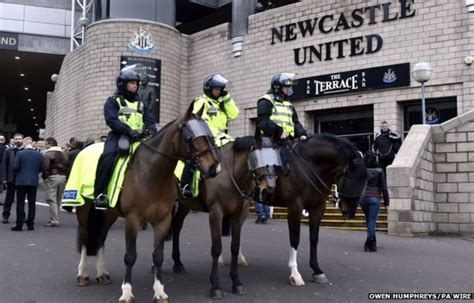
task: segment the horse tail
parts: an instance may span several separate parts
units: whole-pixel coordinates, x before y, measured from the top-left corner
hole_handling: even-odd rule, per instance
[[[231,218],[229,216],[225,216],[222,220],[222,235],[223,237],[227,237],[230,236],[231,226]]]
[[[105,220],[105,212],[100,210],[96,210],[93,205],[90,209],[88,218],[87,223],[87,231],[86,254],[89,256],[96,256],[99,248],[104,244],[100,242],[102,232],[102,228],[104,224]]]

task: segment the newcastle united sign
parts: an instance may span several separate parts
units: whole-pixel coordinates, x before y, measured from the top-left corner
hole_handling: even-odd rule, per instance
[[[385,89],[410,85],[410,70],[409,63],[403,63],[405,64],[390,65],[378,67],[351,71],[298,79],[298,83],[293,87],[294,94],[291,97],[292,101],[302,99],[357,92]]]
[[[351,11],[324,15],[271,28],[271,45],[295,41],[299,38],[303,38],[310,37],[318,41],[325,37],[328,34],[359,28],[365,25],[370,26],[414,17],[416,13],[414,6],[415,0],[399,0],[397,1],[374,5],[370,5],[362,8],[356,8]],[[318,61],[326,61],[375,53],[381,50],[383,46],[383,40],[382,36],[376,33],[358,36],[354,35],[349,38],[339,40],[313,44],[293,49],[294,55],[294,61],[296,65],[312,64]]]

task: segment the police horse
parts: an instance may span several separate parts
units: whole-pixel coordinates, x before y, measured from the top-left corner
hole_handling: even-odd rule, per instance
[[[193,199],[180,198],[177,211],[172,220],[172,232],[173,242],[172,257],[174,261],[174,272],[179,273],[186,272],[180,256],[179,237],[185,219],[190,210],[209,212],[209,221],[212,244],[211,250],[212,262],[210,277],[211,287],[209,296],[213,299],[222,299],[223,293],[219,282],[218,265],[222,250],[221,233],[230,223],[231,235],[231,256],[230,276],[232,280],[232,293],[240,295],[245,294],[245,290],[239,278],[238,269],[238,264],[246,264],[245,258],[240,251],[240,239],[242,225],[247,217],[249,207],[256,184],[247,162],[250,150],[254,145],[254,137],[237,138],[234,142],[225,145],[219,149],[222,170],[218,178],[207,179],[200,183],[199,196]]]
[[[81,258],[78,267],[77,285],[85,285],[89,284],[89,277],[86,271],[86,255],[97,255],[97,281],[102,284],[110,284],[110,277],[105,267],[103,251],[104,245],[109,229],[119,216],[125,217],[125,227],[126,249],[124,260],[126,267],[125,278],[122,284],[122,294],[118,302],[133,302],[134,298],[131,285],[132,269],[137,257],[136,241],[139,228],[146,222],[152,223],[154,230],[154,239],[153,262],[155,267],[153,288],[154,292],[154,302],[168,301],[168,296],[165,292],[162,280],[162,269],[164,240],[169,230],[173,205],[177,195],[176,181],[173,173],[178,160],[193,161],[205,177],[215,177],[220,170],[220,164],[211,133],[205,122],[199,118],[202,114],[202,109],[196,115],[192,114],[193,103],[183,117],[171,122],[156,135],[140,145],[130,160],[125,176],[122,190],[117,206],[106,211],[99,211],[94,209],[92,201],[88,200],[85,205],[77,208],[78,230],[78,248],[81,254]]]
[[[320,223],[326,207],[326,202],[332,184],[337,182],[343,214],[353,217],[355,210],[353,202],[358,200],[365,187],[367,176],[366,170],[359,152],[349,141],[330,135],[316,135],[303,142],[299,141],[289,142],[283,146],[288,157],[289,169],[286,174],[279,173],[274,167],[268,166],[258,168],[255,172],[259,181],[259,196],[261,200],[274,206],[287,207],[288,211],[288,223],[290,243],[290,253],[288,265],[290,270],[289,282],[292,286],[301,286],[306,284],[298,270],[297,257],[297,252],[300,239],[300,230],[302,211],[306,210],[309,214],[310,246],[310,266],[313,270],[312,281],[316,283],[329,283],[328,279],[318,265],[317,250]]]

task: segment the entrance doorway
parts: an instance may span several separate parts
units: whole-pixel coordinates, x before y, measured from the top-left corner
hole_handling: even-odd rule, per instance
[[[317,111],[314,115],[314,133],[321,134],[325,133],[334,135],[348,139],[351,142],[361,151],[365,153],[367,151],[371,148],[373,137],[373,105],[365,106],[333,109],[329,110]]]

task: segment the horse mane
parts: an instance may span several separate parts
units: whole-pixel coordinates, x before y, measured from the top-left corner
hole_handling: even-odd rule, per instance
[[[252,136],[247,136],[243,137],[239,137],[235,139],[232,147],[233,151],[237,152],[244,151],[249,151],[253,145],[254,143],[254,137]]]
[[[342,160],[347,161],[351,159],[359,157],[359,152],[357,148],[348,140],[344,138],[339,138],[333,135],[329,134],[318,134],[310,138],[311,141],[323,141],[335,145],[336,150],[338,159]]]

